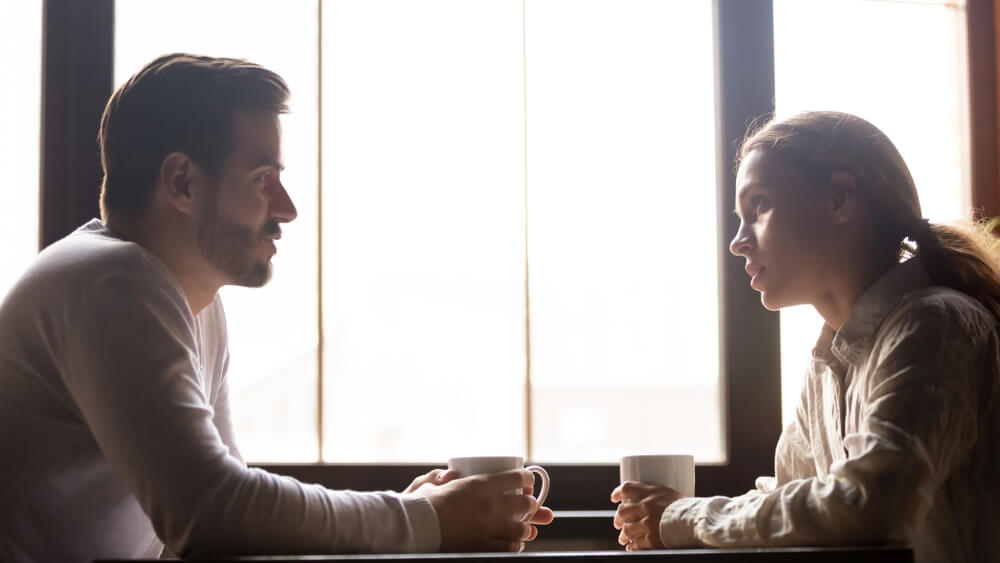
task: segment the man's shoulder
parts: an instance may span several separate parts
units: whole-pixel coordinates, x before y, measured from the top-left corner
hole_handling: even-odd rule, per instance
[[[58,271],[84,271],[91,269],[99,271],[112,270],[141,271],[147,261],[144,250],[137,244],[114,237],[106,228],[91,222],[49,246],[40,253],[32,267]]]
[[[7,300],[20,302],[29,307],[61,306],[72,302],[77,303],[96,294],[125,299],[153,291],[175,292],[174,285],[164,266],[139,245],[113,237],[106,229],[102,230],[90,223],[49,246],[40,253],[11,289]]]

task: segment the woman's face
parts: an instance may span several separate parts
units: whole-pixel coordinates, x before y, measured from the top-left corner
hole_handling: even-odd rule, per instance
[[[831,276],[836,275],[836,267],[830,260],[834,235],[831,204],[824,187],[810,184],[802,173],[788,167],[765,153],[753,151],[742,161],[736,177],[736,214],[741,220],[739,230],[730,244],[731,253],[746,258],[746,270],[751,279],[750,286],[761,294],[762,305],[771,310],[801,304],[816,304],[829,293]]]

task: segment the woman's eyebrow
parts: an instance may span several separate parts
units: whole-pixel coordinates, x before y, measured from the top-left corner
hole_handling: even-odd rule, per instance
[[[766,186],[763,182],[757,181],[743,183],[737,193],[736,202],[736,207],[732,210],[736,216],[742,219],[739,209],[740,205],[744,203],[748,198],[752,197],[752,192],[758,191]]]

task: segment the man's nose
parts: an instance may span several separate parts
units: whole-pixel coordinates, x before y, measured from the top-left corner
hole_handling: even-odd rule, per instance
[[[283,184],[279,183],[276,197],[272,200],[271,209],[271,217],[280,222],[292,222],[297,216],[297,212],[296,208]]]

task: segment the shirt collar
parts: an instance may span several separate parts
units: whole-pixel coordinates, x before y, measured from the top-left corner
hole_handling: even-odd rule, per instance
[[[813,354],[816,358],[828,363],[832,359],[831,354],[847,365],[857,365],[870,349],[872,339],[876,330],[904,295],[918,289],[931,285],[931,281],[919,258],[913,258],[892,268],[867,289],[851,309],[848,319],[836,334],[828,324],[824,326]]]

